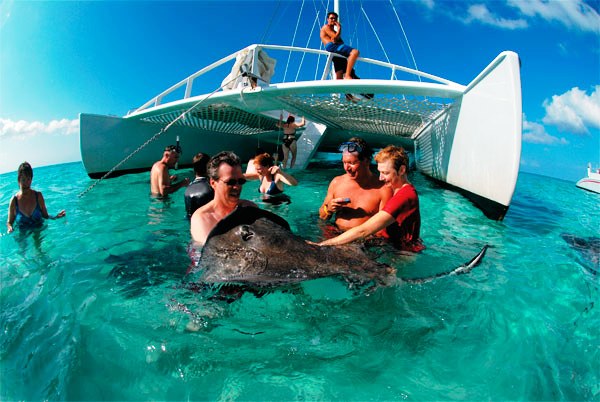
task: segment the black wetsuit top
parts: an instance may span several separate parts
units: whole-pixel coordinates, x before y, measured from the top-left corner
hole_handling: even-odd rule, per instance
[[[214,191],[210,185],[209,180],[205,177],[198,177],[191,184],[187,186],[184,197],[188,219],[195,211],[195,210],[209,202],[214,198]]]

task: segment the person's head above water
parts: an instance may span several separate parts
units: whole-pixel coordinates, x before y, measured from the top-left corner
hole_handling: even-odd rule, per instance
[[[219,168],[222,164],[226,164],[234,168],[239,166],[241,172],[241,161],[239,157],[234,153],[230,151],[222,151],[211,158],[208,163],[208,176],[212,179],[216,181],[220,179],[219,173]]]
[[[366,141],[359,137],[352,137],[347,141],[341,144],[338,150],[343,153],[355,153],[360,160],[366,160],[370,162],[373,154],[373,151],[367,143]]]
[[[193,166],[194,171],[196,176],[203,177],[207,176],[207,166],[210,159],[209,155],[203,153],[199,153],[194,156],[192,160]]]
[[[180,149],[175,145],[169,145],[165,147],[163,155],[163,159],[169,168],[173,168],[175,166],[179,159],[180,155]]]
[[[19,165],[18,170],[18,181],[22,178],[27,178],[32,179],[33,177],[33,171],[31,166],[28,162],[24,162]]]
[[[256,166],[269,167],[274,166],[275,162],[273,157],[269,154],[268,153],[264,153],[256,157],[254,162]]]

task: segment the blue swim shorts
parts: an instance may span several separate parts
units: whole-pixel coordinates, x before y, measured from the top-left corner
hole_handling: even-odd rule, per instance
[[[335,53],[348,57],[353,49],[353,48],[343,43],[336,43],[330,42],[325,46],[325,50],[332,53]]]

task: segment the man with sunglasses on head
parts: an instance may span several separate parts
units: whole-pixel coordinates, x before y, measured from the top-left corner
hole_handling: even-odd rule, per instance
[[[346,173],[333,179],[330,184],[324,201],[319,210],[320,219],[327,220],[335,215],[335,224],[340,230],[345,231],[361,224],[377,213],[392,196],[392,190],[379,180],[377,175],[373,174],[370,168],[370,164],[373,152],[366,142],[362,138],[354,137],[347,142],[342,143],[339,149],[342,154],[342,163]]]
[[[162,159],[154,163],[151,170],[151,194],[157,196],[163,197],[174,192],[183,187],[187,186],[189,183],[189,179],[185,178],[176,184],[171,182],[176,179],[176,176],[169,176],[169,169],[174,168],[179,160],[180,154],[180,149],[174,145],[169,145],[164,150]]]
[[[337,13],[333,12],[329,12],[327,15],[327,20],[325,25],[321,28],[320,37],[326,50],[332,53],[336,53],[347,57],[347,59],[336,57],[333,58],[335,72],[337,79],[352,79],[356,77],[353,74],[353,68],[355,63],[359,56],[359,51],[345,44],[342,39],[341,36],[342,27],[338,20],[339,18]]]
[[[246,200],[240,199],[243,184],[245,184],[246,180],[242,171],[242,166],[240,158],[232,152],[228,151],[223,151],[212,157],[208,163],[208,173],[210,184],[214,191],[214,196],[213,200],[196,210],[191,217],[191,233],[193,241],[203,246],[209,234],[219,221],[224,218],[239,206],[249,206],[258,207],[253,202]]]

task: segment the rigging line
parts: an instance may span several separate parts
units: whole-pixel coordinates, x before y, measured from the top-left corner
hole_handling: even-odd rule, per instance
[[[317,57],[317,66],[315,70],[314,80],[316,81],[319,70],[320,61],[322,56],[320,53]],[[327,0],[327,4],[325,4],[323,0],[320,1],[321,5],[319,5],[327,11],[324,12],[328,12],[329,8],[329,0]],[[313,0],[313,4],[315,4],[315,10],[318,19],[318,17],[320,13],[316,5]],[[321,40],[319,38],[319,50],[323,50],[323,44]]]
[[[182,113],[175,119],[160,130],[122,160],[118,163],[100,178],[82,192],[78,194],[79,198],[83,196],[90,191],[97,185],[111,174],[117,169],[145,147],[167,131],[168,129],[178,121],[184,118],[190,112],[196,108],[202,103],[224,87],[244,74],[242,73],[219,87],[212,92],[206,97],[193,105],[188,109]]]
[[[367,21],[371,27],[377,40],[381,47],[385,57],[388,63],[391,63],[386,51],[375,29],[361,4],[361,10],[363,13]]]
[[[303,0],[302,3],[300,10],[293,37],[292,42],[292,46],[294,46],[298,28],[300,22],[303,9],[304,8],[305,0]],[[285,84],[288,69],[291,57],[292,51],[290,50],[288,57],[284,74],[283,81]]]
[[[419,71],[417,64],[408,39],[400,19],[398,15],[395,7],[393,4],[392,0],[389,0],[397,20],[400,26],[406,42],[412,59],[415,67],[415,70]],[[417,76],[419,80],[420,82],[421,80],[421,76]]]
[[[313,22],[307,42],[305,47],[308,48],[313,33],[315,29],[315,25],[319,22],[318,21],[319,14],[317,13],[316,17]],[[295,83],[296,81],[297,83],[299,76],[306,54],[304,51],[302,54],[301,60],[298,67],[295,79]],[[318,69],[318,67],[315,71],[315,81],[316,79],[316,72]]]
[[[274,10],[269,21],[269,23],[266,27],[260,42],[258,43],[264,43],[265,40],[267,36],[267,34],[270,29],[275,16],[276,15],[281,4],[281,2],[277,2],[277,5]]]

